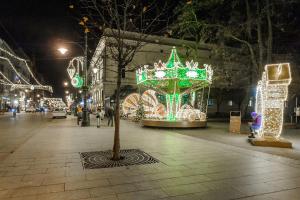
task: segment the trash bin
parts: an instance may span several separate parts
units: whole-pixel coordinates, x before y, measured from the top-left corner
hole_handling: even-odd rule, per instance
[[[232,133],[240,133],[241,125],[241,112],[239,111],[230,111],[230,121],[229,132]]]

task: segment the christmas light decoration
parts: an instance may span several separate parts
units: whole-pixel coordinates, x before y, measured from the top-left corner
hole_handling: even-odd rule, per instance
[[[259,137],[263,138],[272,139],[279,139],[282,131],[284,111],[284,103],[287,99],[288,93],[288,86],[291,82],[291,74],[290,67],[289,63],[280,63],[278,64],[269,64],[265,66],[265,71],[263,72],[262,79],[258,83],[256,93],[256,103],[255,108],[256,112],[262,116],[262,123],[261,127],[259,131]]]
[[[129,95],[124,99],[124,100],[122,104],[122,110],[123,114],[129,117],[134,117],[136,114],[136,112],[138,109],[140,99],[140,95],[137,93],[133,93]]]
[[[0,56],[0,59],[2,59],[8,62],[9,64],[13,70],[18,76],[19,77],[27,84],[31,84],[29,82],[24,79],[26,78],[22,78],[24,77],[19,73],[18,72],[15,67],[14,67],[12,63],[8,58]]]
[[[123,114],[128,116],[131,117],[135,117],[136,114],[139,107],[141,103],[145,117],[150,118],[162,118],[165,116],[166,112],[165,106],[159,102],[156,96],[156,92],[153,90],[146,90],[141,96],[137,93],[133,93],[127,96],[124,100],[122,104],[122,108]]]
[[[27,69],[32,77],[36,82],[38,85],[42,85],[41,84],[34,75],[29,66],[26,60],[15,55],[4,49],[0,47],[0,51],[1,51],[7,54],[13,58],[14,58],[22,62],[24,62]]]
[[[179,114],[177,114],[180,110],[182,95],[193,93],[192,100],[194,103],[195,99],[195,95],[194,91],[197,91],[198,89],[208,87],[212,82],[213,71],[210,65],[206,64],[200,67],[198,66],[198,62],[190,61],[192,62],[185,62],[185,66],[181,61],[178,55],[175,47],[173,47],[169,58],[167,63],[163,63],[160,59],[158,63],[154,63],[154,68],[152,68],[148,65],[143,66],[136,71],[136,78],[137,84],[154,90],[161,95],[165,95],[166,102],[166,113],[165,120],[170,121],[184,120],[187,118],[182,113],[188,110],[182,110]],[[206,114],[204,118],[200,116],[202,111],[197,111],[193,111],[189,118],[191,119],[206,120]],[[154,107],[152,107],[152,110],[155,110]],[[194,110],[194,108],[189,109]]]
[[[71,80],[71,84],[76,88],[81,88],[83,84],[83,80],[77,73]]]
[[[81,88],[83,86],[83,82],[84,82],[82,77],[80,76],[80,72],[83,71],[84,59],[84,57],[80,56],[79,57],[75,57],[72,59],[70,61],[67,68],[67,71],[71,80],[71,84],[76,88]]]
[[[15,73],[17,75],[16,78],[18,80],[17,83],[14,83],[10,80],[1,72],[0,71],[0,75],[5,79],[1,81],[0,80],[0,84],[10,86],[10,90],[12,91],[16,89],[27,89],[29,88],[33,90],[34,89],[46,90],[50,92],[53,92],[52,88],[53,87],[40,84],[40,83],[33,74],[26,60],[15,55],[4,49],[0,47],[0,51],[6,54],[12,58],[17,59],[17,60],[25,63],[26,68],[29,72],[32,78],[36,81],[37,85],[33,85],[28,82],[17,70],[9,58],[2,56],[0,56],[0,59],[5,60],[9,65]],[[25,83],[26,84],[21,84],[20,79]]]

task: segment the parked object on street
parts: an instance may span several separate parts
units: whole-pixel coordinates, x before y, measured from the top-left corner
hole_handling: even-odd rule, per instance
[[[66,113],[65,109],[61,108],[55,108],[52,112],[52,118],[67,118],[67,113]]]
[[[230,124],[229,129],[230,133],[240,133],[241,125],[241,112],[239,111],[230,111]]]

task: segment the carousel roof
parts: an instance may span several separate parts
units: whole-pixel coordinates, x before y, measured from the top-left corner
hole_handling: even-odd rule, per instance
[[[205,87],[211,84],[213,72],[210,65],[205,64],[199,68],[198,66],[198,62],[191,61],[191,62],[186,61],[185,65],[182,63],[175,47],[173,47],[169,58],[166,64],[161,61],[161,59],[158,63],[154,63],[154,68],[150,69],[148,65],[146,65],[136,71],[136,77],[137,83],[146,87],[151,88],[163,93],[187,93],[191,90],[195,90],[200,88]]]

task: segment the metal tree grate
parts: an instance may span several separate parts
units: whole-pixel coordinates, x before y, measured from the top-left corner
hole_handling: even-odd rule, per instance
[[[137,165],[150,164],[157,163],[160,161],[146,153],[138,149],[123,149],[125,150],[120,150],[121,159],[118,161],[111,160],[112,155],[112,151],[111,150],[107,151],[85,152],[80,153],[81,159],[82,160],[84,169],[110,168],[133,165]]]

